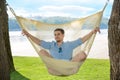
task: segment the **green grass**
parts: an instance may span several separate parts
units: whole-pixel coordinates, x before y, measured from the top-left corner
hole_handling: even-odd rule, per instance
[[[40,58],[36,57],[14,57],[13,60],[14,58],[14,63],[16,70],[16,71],[11,73],[11,80],[110,80],[109,75],[110,75],[109,68],[110,67],[109,64],[109,60],[97,59],[87,59],[83,65],[81,67],[78,73],[77,74],[66,77],[61,77],[49,75],[46,69],[44,64],[43,63]]]

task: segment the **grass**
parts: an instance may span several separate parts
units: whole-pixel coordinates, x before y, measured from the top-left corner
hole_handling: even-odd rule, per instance
[[[43,63],[40,58],[36,57],[14,57],[13,60],[14,58],[14,63],[16,70],[16,71],[11,73],[11,80],[110,80],[109,75],[110,75],[109,68],[110,67],[109,64],[109,60],[97,59],[87,59],[83,65],[81,67],[78,73],[77,74],[66,77],[61,77],[49,75],[46,69],[44,64]]]

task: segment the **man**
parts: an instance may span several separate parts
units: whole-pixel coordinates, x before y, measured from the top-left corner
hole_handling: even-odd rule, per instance
[[[72,58],[73,50],[74,49],[79,46],[86,41],[94,34],[97,32],[101,33],[100,32],[100,30],[98,27],[94,29],[89,33],[83,37],[81,38],[76,39],[78,40],[65,42],[63,41],[64,37],[64,30],[60,28],[55,29],[54,32],[54,36],[56,41],[48,42],[41,40],[35,37],[29,33],[25,30],[23,28],[22,32],[24,36],[25,35],[31,39],[32,41],[41,46],[44,48],[49,50],[50,54],[46,51],[42,49],[43,50],[40,50],[39,54],[40,54],[50,57],[58,59],[67,60],[71,61],[76,62],[84,61],[85,60],[87,56],[84,51],[79,52],[77,55]]]

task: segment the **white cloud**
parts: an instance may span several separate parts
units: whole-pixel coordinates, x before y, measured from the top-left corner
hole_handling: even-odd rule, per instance
[[[40,11],[59,11],[57,12],[64,11],[73,11],[71,10],[76,11],[84,11],[82,12],[94,11],[94,9],[92,8],[84,7],[72,5],[67,5],[65,6],[44,6],[39,8]]]
[[[22,1],[24,0],[20,1],[25,3],[23,4],[30,4],[30,6],[19,6],[22,8],[15,7],[18,9],[14,9],[17,14],[18,15],[27,17],[32,16],[65,16],[74,17],[78,17],[85,16],[92,13],[93,12],[99,11],[97,10],[97,6],[96,9],[92,8],[90,8],[90,5],[98,5],[99,7],[99,4],[104,6],[104,5],[107,0],[98,0],[100,1],[92,0],[63,0],[65,1],[57,0],[34,0],[36,1],[30,0],[26,0]],[[28,9],[38,8],[39,6],[39,9],[37,10],[30,10]],[[83,6],[79,6],[74,3],[83,4]],[[11,18],[12,17],[13,17],[11,13],[8,10],[8,12]],[[109,0],[111,1],[108,3],[113,3],[113,0]],[[57,5],[56,7],[56,4],[64,4],[62,5],[57,6],[59,5]],[[40,4],[44,5],[45,6],[40,6],[42,5]],[[33,6],[37,6],[38,7],[33,7]],[[37,3],[36,5],[34,4]],[[44,4],[47,3],[49,4]],[[68,4],[71,3],[73,4]],[[39,3],[40,5],[38,5]],[[88,5],[89,3],[89,7]],[[52,4],[53,3],[55,4]]]
[[[58,16],[64,17],[68,17],[72,16],[72,15],[68,13],[58,12],[44,12],[46,13],[41,13],[41,16],[49,17]]]
[[[16,15],[27,17],[33,16],[31,17],[36,16],[44,16],[48,17],[57,16],[75,17],[76,16],[77,17],[81,17],[78,15],[84,16],[88,14],[88,13],[93,11],[96,9],[85,7],[70,5],[66,6],[68,5],[64,6],[44,6],[40,7],[38,11],[36,12],[30,12],[24,9],[18,9],[14,11],[18,14]],[[8,12],[10,16],[11,17],[12,17],[9,11]]]
[[[44,6],[39,8],[40,12],[43,12],[44,15],[55,16],[67,16],[72,17],[78,14],[81,15],[85,14],[85,15],[92,11],[96,10],[93,8],[84,7],[72,5],[67,5],[65,6]]]
[[[115,0],[110,0],[110,3],[113,3],[114,1]]]
[[[23,2],[31,4],[38,3],[42,3],[47,4],[45,3],[55,4],[59,4],[57,5],[62,4],[72,4],[72,3],[76,4],[80,4],[91,5],[95,4],[96,5],[104,5],[105,4],[107,0],[98,0],[100,1],[94,0],[63,0],[65,1],[59,0],[34,0],[36,1],[30,0],[26,0]],[[110,3],[113,3],[114,0],[109,0]]]
[[[18,8],[20,9],[16,9],[14,10],[15,14],[21,16],[25,17],[29,17],[30,15],[28,11],[22,8]],[[14,16],[10,10],[7,11],[7,12],[9,16],[10,17],[14,17]]]

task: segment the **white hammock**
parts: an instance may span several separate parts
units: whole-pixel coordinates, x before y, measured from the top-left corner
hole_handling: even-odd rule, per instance
[[[54,39],[53,34],[54,29],[59,28],[57,27],[62,28],[64,29],[66,34],[65,33],[66,38],[65,36],[65,41],[70,40],[74,40],[80,37],[85,35],[95,28],[95,27],[99,27],[100,26],[100,22],[103,14],[103,12],[107,4],[107,2],[105,6],[105,7],[100,11],[96,13],[86,17],[78,19],[79,20],[75,20],[68,23],[62,24],[49,24],[34,20],[17,16],[16,15],[11,7],[10,9],[16,18],[20,25],[22,29],[25,29],[30,33],[36,37],[44,40],[50,41]],[[46,67],[48,68],[48,67],[53,69],[56,71],[52,73],[49,74],[56,75],[71,75],[77,73],[79,69],[83,62],[75,62],[60,60],[54,59],[46,56],[40,55],[39,55],[44,63],[45,63]],[[81,51],[82,50],[86,52],[88,56],[88,54],[89,52],[93,43],[94,39],[96,34],[93,34],[95,35],[91,35],[93,36],[83,44],[75,49],[73,53],[74,53],[73,56],[77,55],[75,54]],[[41,47],[35,44],[32,40],[28,38],[31,43],[37,52],[38,54],[39,52],[41,48]],[[45,34],[42,33],[47,33]]]

